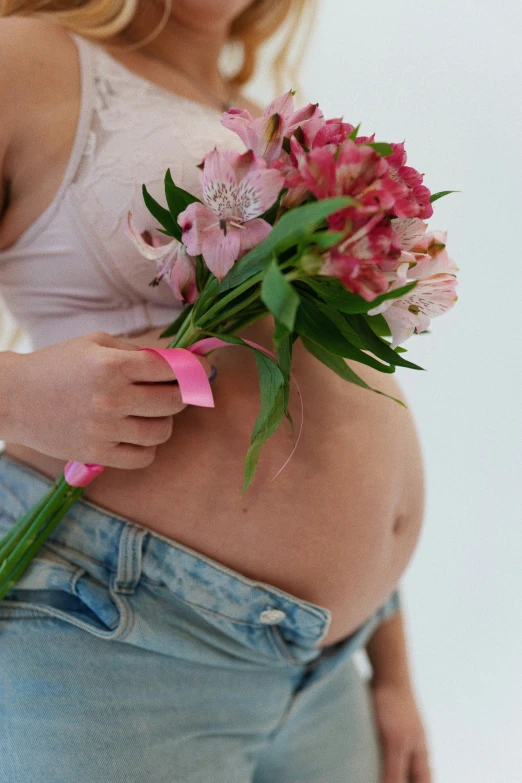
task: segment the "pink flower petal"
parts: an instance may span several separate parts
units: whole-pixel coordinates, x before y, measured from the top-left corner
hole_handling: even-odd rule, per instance
[[[237,134],[245,145],[247,149],[256,149],[258,145],[259,141],[252,126],[253,119],[248,111],[235,108],[232,108],[224,113],[221,120],[223,126]]]
[[[196,264],[195,260],[192,256],[188,255],[184,247],[180,244],[180,248],[176,254],[168,282],[170,287],[177,298],[183,302],[194,302],[198,295],[196,281]]]
[[[336,166],[333,155],[329,149],[324,147],[315,149],[300,162],[300,168],[304,183],[313,194],[320,199],[338,195],[336,191]]]
[[[419,280],[413,290],[407,294],[392,301],[392,305],[382,313],[392,332],[392,347],[396,347],[415,332],[419,333],[426,330],[429,326],[431,318],[441,315],[453,307],[458,298],[455,291],[457,283],[455,276],[447,274],[438,274]],[[379,308],[375,308],[372,314]]]
[[[237,189],[235,209],[238,216],[245,222],[257,217],[262,214],[274,204],[284,184],[284,179],[280,172],[273,169],[254,169],[243,177]]]
[[[294,102],[292,92],[290,89],[288,92],[277,98],[272,102],[268,106],[263,113],[263,117],[269,117],[274,114],[280,114],[286,121],[294,111]]]
[[[403,308],[390,307],[383,314],[392,335],[391,347],[394,348],[401,344],[407,339],[412,336],[418,323],[418,317],[413,313]]]
[[[166,244],[154,247],[155,246],[146,242],[138,230],[133,220],[130,211],[128,215],[127,223],[124,229],[126,236],[130,239],[141,254],[146,258],[150,260],[158,260],[163,258],[172,252],[179,243],[176,239]]]
[[[242,230],[238,231],[240,242],[240,248],[239,257],[243,256],[246,252],[260,244],[272,230],[272,226],[266,221],[258,218],[249,221],[245,223]]]
[[[311,149],[318,132],[322,129],[325,124],[324,116],[317,104],[309,104],[292,114],[288,121],[288,129],[285,135],[289,135],[294,132],[300,127],[304,137],[304,141],[308,149]]]
[[[252,150],[247,150],[246,152],[240,155],[236,155],[234,159],[231,163],[238,186],[242,179],[248,174],[253,171],[261,169],[266,169],[266,162],[261,158],[256,156]]]
[[[202,179],[203,199],[205,203],[218,217],[223,218],[235,214],[235,208],[237,181],[231,162],[231,157],[224,154],[216,148],[203,159],[203,172]]]
[[[210,208],[198,202],[194,202],[187,207],[178,217],[178,223],[182,229],[182,239],[189,253],[194,256],[199,255],[202,251],[202,243],[206,232],[214,225],[218,228],[218,218]]]
[[[406,251],[410,250],[418,244],[425,236],[427,228],[427,224],[418,218],[398,218],[392,220],[391,225],[393,230],[399,238],[402,249]]]
[[[253,127],[259,140],[257,148],[254,152],[269,162],[279,157],[282,149],[283,140],[286,130],[286,125],[283,116],[277,113],[267,117],[254,120]]]
[[[202,243],[202,251],[204,260],[207,266],[220,282],[233,265],[239,254],[240,250],[240,238],[239,234],[242,229],[232,228],[228,226],[226,232],[217,226],[215,228],[211,228],[204,233]]]

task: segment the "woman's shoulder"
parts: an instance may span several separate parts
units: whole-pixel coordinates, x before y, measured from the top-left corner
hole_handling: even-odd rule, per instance
[[[5,88],[10,86],[13,92],[23,87],[40,91],[44,83],[44,78],[59,66],[66,65],[68,57],[74,56],[75,45],[71,37],[63,27],[50,21],[33,17],[22,17],[12,16],[0,18],[0,84]],[[38,67],[38,79],[35,79],[35,67]]]
[[[40,106],[58,94],[63,94],[67,89],[68,74],[74,73],[75,44],[70,35],[61,27],[49,21],[30,17],[0,17],[0,115],[2,119],[1,134],[12,134],[26,126],[27,117],[36,106]]]
[[[39,193],[43,200],[47,199],[44,155],[52,160],[56,145],[61,144],[64,134],[64,113],[73,113],[79,100],[79,86],[78,59],[75,42],[65,29],[50,21],[29,17],[5,17],[0,19],[0,180],[0,246],[6,233],[11,237],[18,204],[37,200]],[[51,133],[54,127],[61,128],[61,134]],[[8,232],[5,226],[11,224]],[[39,182],[35,186],[35,176]]]

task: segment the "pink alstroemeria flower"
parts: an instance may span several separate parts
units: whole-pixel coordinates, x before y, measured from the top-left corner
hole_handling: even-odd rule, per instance
[[[284,137],[289,137],[300,127],[303,135],[303,142],[309,149],[317,133],[325,123],[324,116],[317,104],[310,104],[296,111],[291,90],[270,103],[260,118],[253,119],[248,111],[234,108],[225,112],[221,120],[223,125],[237,134],[244,143],[247,148],[253,150],[254,154],[263,158],[268,164],[281,155]]]
[[[423,183],[424,174],[420,174],[416,169],[405,165],[407,158],[407,154],[404,148],[404,142],[398,144],[392,142],[393,154],[385,158],[392,172],[392,178],[408,187],[408,194],[406,198],[397,200],[395,207],[395,213],[399,218],[418,217],[422,219],[427,219],[433,215],[433,208],[430,202],[431,192]]]
[[[357,143],[347,138],[338,149],[332,144],[312,149],[311,153],[298,152],[296,145],[292,145],[292,152],[295,156],[297,164],[297,177],[286,176],[285,185],[291,187],[297,187],[299,183],[298,174],[305,186],[319,199],[343,195],[347,195],[356,199],[357,203],[338,212],[328,218],[331,229],[342,231],[347,220],[355,221],[365,217],[394,212],[397,201],[409,195],[407,186],[395,180],[385,158],[381,156],[368,145]]]
[[[221,282],[237,258],[260,243],[270,233],[272,226],[260,217],[276,200],[283,185],[283,177],[278,171],[268,169],[264,160],[256,157],[251,149],[242,155],[228,150],[220,151],[216,148],[203,159],[201,179],[204,203],[193,202],[178,217],[178,222],[182,229],[182,239],[189,253],[196,255],[202,253],[207,266]]]
[[[418,279],[440,273],[455,274],[459,269],[454,262],[448,255],[446,250],[447,232],[438,231],[427,233],[427,224],[418,218],[393,219],[391,223],[393,231],[399,242],[402,250],[395,267],[405,262],[409,263],[408,278],[413,279]]]
[[[458,298],[455,291],[457,284],[456,275],[438,272],[418,279],[414,289],[408,293],[395,299],[386,300],[376,307],[368,311],[369,316],[381,313],[389,326],[392,336],[391,348],[394,348],[402,343],[414,333],[419,333],[429,328],[431,318],[441,315],[453,307]],[[395,278],[388,290],[399,288],[411,282],[411,272],[408,261],[400,265]],[[433,263],[433,268],[438,263],[436,259]]]
[[[312,148],[324,147],[327,144],[333,144],[337,147],[345,141],[355,128],[352,124],[344,122],[342,118],[333,118],[326,121],[324,125],[320,128],[315,137],[312,144]],[[375,133],[369,137],[365,136],[358,136],[355,140],[355,144],[362,144],[375,141]]]
[[[372,301],[379,295],[389,289],[390,277],[382,271],[389,265],[393,268],[397,265],[394,261],[400,252],[396,237],[390,226],[378,217],[379,222],[366,231],[368,223],[365,223],[349,237],[334,247],[323,256],[324,259],[320,274],[336,277],[352,292],[360,295],[367,301]],[[395,279],[395,273],[391,279]]]
[[[183,244],[174,239],[166,244],[162,244],[157,236],[153,235],[147,230],[140,232],[134,222],[131,213],[129,212],[125,232],[138,250],[145,258],[156,261],[157,269],[157,274],[150,285],[157,285],[164,276],[168,284],[177,299],[184,303],[194,303],[198,296],[196,281],[196,259],[188,254]]]

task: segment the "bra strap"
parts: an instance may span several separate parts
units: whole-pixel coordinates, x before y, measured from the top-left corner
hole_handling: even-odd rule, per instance
[[[80,74],[80,107],[74,142],[65,174],[55,201],[58,202],[74,177],[87,145],[92,122],[95,100],[95,91],[93,51],[88,41],[75,33],[67,31],[75,43],[78,51]]]

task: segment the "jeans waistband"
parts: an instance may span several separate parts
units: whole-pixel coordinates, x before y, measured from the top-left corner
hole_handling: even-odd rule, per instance
[[[162,584],[179,597],[212,611],[225,612],[230,619],[248,624],[277,624],[304,645],[315,645],[325,637],[331,622],[331,612],[326,608],[298,598],[272,585],[253,580],[194,550],[126,518],[113,513],[84,498],[80,498],[54,530],[44,546],[64,546],[88,557],[112,573],[114,591],[132,595],[143,575],[151,581]],[[45,494],[54,482],[47,476],[4,453],[0,453],[0,506],[14,522]]]

